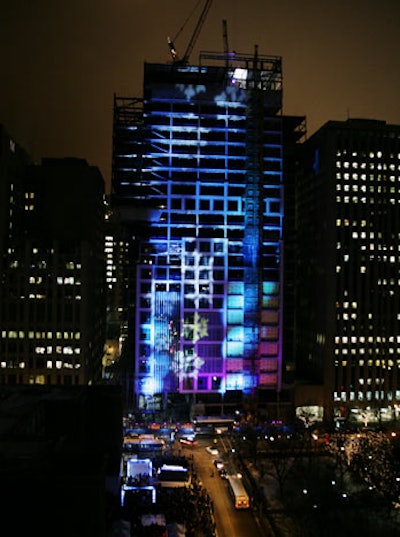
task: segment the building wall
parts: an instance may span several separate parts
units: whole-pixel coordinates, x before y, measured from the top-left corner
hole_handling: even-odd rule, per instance
[[[369,409],[373,420],[392,418],[400,401],[399,370],[400,366],[399,310],[399,271],[400,257],[398,244],[400,231],[400,127],[373,120],[348,120],[344,122],[328,122],[306,144],[306,174],[302,185],[299,209],[302,240],[299,270],[302,294],[298,310],[298,364],[303,373],[325,383],[327,396],[325,403],[331,417],[358,419]]]
[[[12,231],[10,227],[10,223],[15,212],[18,212],[18,204],[15,203],[14,196],[14,192],[23,179],[25,172],[26,166],[31,163],[31,159],[25,150],[12,138],[3,125],[0,124],[0,252],[4,252],[8,245],[9,236]],[[0,271],[2,268],[3,256],[0,256]]]
[[[142,409],[166,407],[168,393],[195,394],[198,401],[206,394],[213,393],[222,397],[229,392],[254,394],[260,390],[276,394],[281,383],[282,293],[282,221],[283,217],[282,176],[281,68],[279,58],[261,57],[253,79],[249,67],[254,58],[242,57],[238,65],[241,70],[226,66],[198,67],[145,64],[143,109],[132,126],[132,116],[122,116],[127,102],[117,103],[115,116],[113,189],[120,198],[130,199],[137,205],[147,203],[152,210],[146,231],[140,236],[136,277],[135,372],[137,402]],[[131,131],[131,144],[126,143]]]
[[[105,285],[103,209],[104,181],[96,168],[91,167],[84,161],[73,159],[45,159],[40,166],[33,165],[26,168],[24,178],[13,190],[13,203],[16,208],[9,219],[9,237],[2,253],[4,260],[1,289],[0,328],[1,332],[0,367],[1,382],[8,384],[84,384],[101,379],[101,361],[105,339]]]

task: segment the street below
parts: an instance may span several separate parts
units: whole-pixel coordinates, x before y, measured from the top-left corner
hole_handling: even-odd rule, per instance
[[[227,480],[221,477],[213,462],[216,459],[222,459],[228,473],[237,471],[229,454],[229,440],[222,436],[217,438],[216,444],[213,438],[200,438],[197,446],[181,446],[182,453],[190,460],[193,455],[194,469],[198,479],[206,490],[212,500],[214,516],[218,537],[268,537],[258,524],[253,512],[252,508],[243,510],[235,509],[233,499],[230,494]],[[218,449],[218,455],[212,455],[205,449],[209,446]]]

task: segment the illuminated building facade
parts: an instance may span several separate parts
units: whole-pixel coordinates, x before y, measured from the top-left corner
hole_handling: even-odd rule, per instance
[[[283,204],[282,183],[282,78],[280,57],[259,56],[256,51],[254,56],[212,54],[200,55],[199,66],[144,64],[144,99],[115,98],[113,165],[113,197],[116,204],[123,202],[136,208],[139,220],[146,211],[147,224],[137,238],[134,327],[134,390],[138,407],[146,410],[166,408],[168,397],[174,393],[185,394],[193,401],[227,402],[231,396],[254,396],[259,401],[275,400],[281,386],[282,364],[282,247]]]
[[[344,122],[328,122],[305,143],[305,167],[307,171],[300,186],[298,211],[299,267],[297,337],[298,374],[314,382],[325,383],[325,405],[329,417],[353,420],[362,424],[391,419],[397,415],[400,398],[400,245],[400,127],[386,124],[382,121],[350,119]]]
[[[2,258],[0,296],[0,382],[5,384],[85,385],[101,380],[103,350],[105,339],[105,274],[104,251],[104,181],[98,169],[79,159],[43,159],[41,165],[27,165],[19,178],[2,176],[0,180],[6,183],[4,190],[10,205],[2,243]]]

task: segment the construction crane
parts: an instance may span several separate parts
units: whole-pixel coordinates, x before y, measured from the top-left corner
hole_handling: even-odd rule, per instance
[[[223,49],[225,54],[228,54],[229,52],[228,35],[227,26],[227,22],[224,18],[222,22],[223,36]]]
[[[171,55],[174,62],[175,63],[186,65],[189,63],[189,59],[192,51],[197,40],[212,3],[212,0],[206,0],[201,13],[194,30],[185,52],[183,56],[180,58],[175,47],[174,42],[180,33],[183,29],[188,19],[187,19],[175,38],[172,41],[169,36],[167,40],[169,46]]]
[[[228,37],[227,22],[224,18],[222,22],[223,43],[223,49],[225,56],[226,68],[229,68],[230,65],[229,60],[229,50]]]

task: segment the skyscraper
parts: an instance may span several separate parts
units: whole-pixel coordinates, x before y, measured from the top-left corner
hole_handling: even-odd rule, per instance
[[[400,256],[399,249],[400,227],[400,127],[387,124],[383,121],[350,119],[343,122],[329,121],[304,144],[304,175],[298,190],[298,238],[297,333],[297,360],[298,376],[325,387],[318,402],[325,407],[327,418],[350,421],[360,425],[391,420],[398,416],[400,400],[400,295],[399,278]]]
[[[256,47],[254,55],[206,53],[200,56],[198,65],[174,64],[144,64],[144,98],[133,99],[115,98],[112,196],[114,205],[129,207],[139,221],[147,221],[136,234],[135,279],[135,308],[131,331],[136,403],[141,410],[164,410],[178,393],[193,405],[201,403],[209,413],[233,408],[245,398],[262,407],[275,400],[281,388],[282,366],[282,236],[283,214],[282,173],[283,132],[282,125],[282,77],[280,57],[259,55]]]
[[[2,175],[0,179],[10,207],[3,228],[0,298],[0,382],[6,384],[42,384],[81,385],[101,380],[103,350],[105,339],[105,302],[104,223],[104,181],[98,170],[79,159],[43,159],[42,165],[28,165],[18,177]]]

